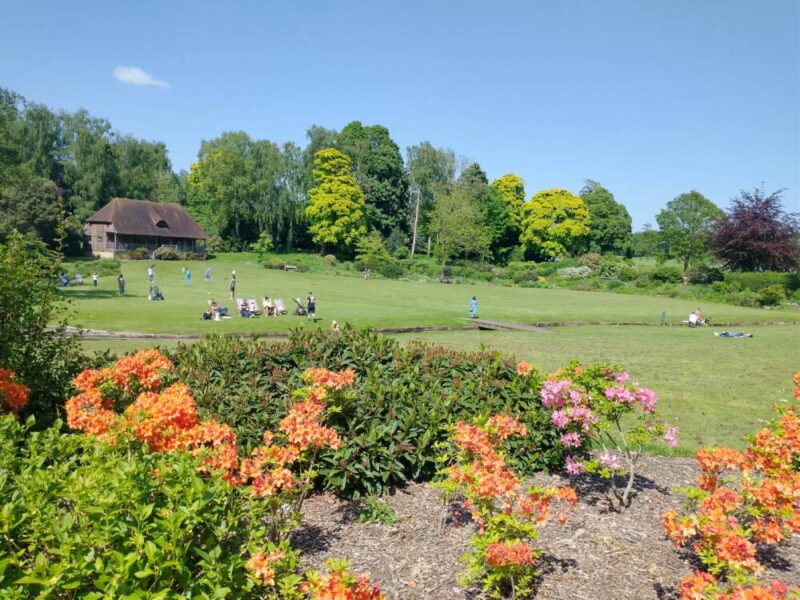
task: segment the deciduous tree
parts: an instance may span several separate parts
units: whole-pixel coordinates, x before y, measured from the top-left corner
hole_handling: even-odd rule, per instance
[[[632,220],[625,206],[615,200],[614,195],[599,183],[592,180],[585,180],[585,184],[580,193],[581,198],[588,208],[591,221],[591,228],[589,236],[589,249],[596,252],[630,256],[632,252]]]
[[[308,192],[308,204],[305,212],[310,224],[309,228],[313,241],[321,246],[324,253],[326,245],[332,245],[346,253],[351,252],[358,241],[367,231],[364,210],[365,203],[364,194],[353,176],[351,162],[348,156],[333,148],[318,151],[315,160],[313,174],[315,184]]]
[[[466,186],[456,186],[453,192],[438,198],[431,216],[430,229],[436,240],[436,251],[443,264],[452,258],[461,255],[470,257],[485,258],[490,255],[490,239],[489,234],[483,225],[481,211],[477,202],[469,195]]]
[[[522,210],[525,200],[524,182],[522,178],[512,173],[508,173],[492,181],[491,185],[501,199],[508,205],[510,213],[517,227],[521,227],[523,215]]]
[[[660,232],[660,236],[666,256],[677,258],[682,262],[684,272],[688,271],[689,264],[706,255],[708,250],[708,239],[711,229],[715,223],[722,215],[722,211],[712,202],[695,190],[680,195],[668,203],[665,209],[661,210],[656,217]]]
[[[742,190],[739,196],[731,201],[731,206],[723,217],[718,220],[711,232],[710,240],[716,256],[724,261],[726,267],[732,270],[743,271],[759,271],[763,270],[790,271],[797,269],[800,259],[800,221],[797,214],[785,213],[782,206],[782,190],[778,190],[767,196],[762,188],[756,188],[751,192]]]
[[[574,254],[585,248],[587,238],[590,232],[590,218],[588,209],[582,199],[563,189],[548,189],[537,193],[524,205],[521,239],[524,249],[539,259],[552,259],[560,255]]]

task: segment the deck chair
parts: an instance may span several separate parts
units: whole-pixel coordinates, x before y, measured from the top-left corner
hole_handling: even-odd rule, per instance
[[[246,299],[246,305],[251,314],[255,316],[260,315],[261,311],[255,299]]]
[[[274,298],[275,311],[276,315],[284,315],[288,313],[288,312],[284,304],[283,300],[279,298]]]
[[[293,298],[296,305],[295,314],[297,316],[304,316],[308,315],[306,306],[302,304],[301,300],[298,298]]]

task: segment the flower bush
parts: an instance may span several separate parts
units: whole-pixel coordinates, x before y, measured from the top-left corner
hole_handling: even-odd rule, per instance
[[[201,412],[233,427],[242,446],[258,446],[263,430],[274,430],[293,404],[292,391],[303,383],[302,374],[307,368],[324,367],[332,372],[352,368],[358,380],[351,386],[352,395],[327,417],[327,423],[337,432],[342,442],[341,447],[321,449],[317,466],[318,485],[348,497],[379,495],[408,481],[425,481],[434,478],[438,469],[436,444],[446,442],[453,424],[479,414],[503,413],[518,414],[528,429],[528,437],[508,441],[509,459],[518,472],[525,474],[561,465],[564,451],[549,415],[537,397],[542,383],[541,373],[530,365],[522,376],[515,361],[493,352],[468,353],[415,343],[402,347],[396,340],[370,332],[345,328],[337,334],[311,330],[293,330],[287,341],[271,342],[219,337],[176,348],[170,355],[175,364],[177,377],[189,386]]]
[[[371,583],[368,575],[357,576],[349,568],[347,561],[343,560],[330,560],[326,565],[328,572],[324,574],[313,572],[308,573],[306,582],[299,587],[312,600],[385,600],[385,596],[381,593],[378,585]]]
[[[689,502],[689,511],[680,515],[674,510],[665,513],[663,520],[665,531],[677,548],[688,546],[697,557],[704,569],[685,578],[681,586],[683,599],[783,598],[800,594],[800,588],[789,589],[783,582],[773,582],[766,586],[760,584],[757,579],[763,570],[757,555],[760,546],[780,544],[792,533],[800,533],[800,420],[797,404],[782,408],[775,407],[779,417],[753,437],[744,452],[723,448],[701,448],[696,455],[701,471],[697,486],[684,491]],[[795,399],[800,399],[800,372],[795,377]]]
[[[565,460],[566,471],[572,476],[585,472],[596,472],[610,480],[613,504],[618,508],[629,507],[635,476],[636,466],[646,443],[661,438],[671,446],[677,445],[678,428],[667,427],[656,418],[657,399],[654,392],[631,381],[628,373],[614,366],[604,365],[583,366],[575,361],[555,372],[542,387],[540,394],[542,404],[550,413],[552,421],[560,433],[561,444],[570,453]],[[591,455],[591,448],[601,451],[600,456]]]
[[[23,384],[17,381],[15,372],[13,370],[0,368],[0,414],[9,413],[19,416],[20,409],[27,404],[30,393],[30,389]]]
[[[554,501],[564,501],[573,506],[578,499],[571,488],[545,489],[534,487],[522,489],[519,476],[508,466],[504,446],[511,437],[526,437],[526,427],[514,418],[496,414],[476,426],[461,422],[454,427],[452,465],[445,469],[446,480],[437,484],[442,489],[446,507],[457,497],[463,498],[465,508],[469,510],[480,531],[470,541],[471,550],[462,557],[469,570],[462,580],[465,585],[480,580],[493,597],[501,597],[508,593],[513,597],[524,597],[530,593],[533,579],[536,575],[535,564],[539,554],[531,545],[538,537],[538,528],[551,518]],[[562,511],[558,518],[563,524],[566,520],[566,514]]]

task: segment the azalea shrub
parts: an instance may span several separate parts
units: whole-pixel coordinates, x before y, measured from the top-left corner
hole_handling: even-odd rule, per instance
[[[356,376],[351,398],[326,419],[340,437],[341,447],[319,451],[318,484],[346,496],[378,495],[409,480],[431,480],[437,472],[436,444],[447,441],[450,429],[457,421],[500,412],[520,415],[529,433],[528,438],[509,440],[509,459],[519,472],[527,474],[561,465],[565,451],[548,413],[539,400],[542,375],[533,367],[523,375],[518,373],[516,361],[493,352],[467,353],[415,343],[402,347],[396,340],[370,332],[345,328],[335,335],[324,331],[293,331],[285,343],[216,337],[179,347],[170,353],[178,378],[189,386],[200,411],[232,426],[242,447],[258,446],[263,430],[273,430],[292,405],[292,390],[302,384],[302,373],[309,367],[322,367],[335,371],[351,368]]]
[[[752,437],[745,451],[722,448],[701,448],[696,455],[701,471],[697,486],[684,490],[687,500],[687,509],[681,513],[671,510],[664,515],[663,524],[667,535],[678,548],[686,547],[696,556],[703,569],[685,578],[681,585],[681,598],[721,600],[744,598],[762,599],[778,599],[800,596],[800,590],[778,581],[765,584],[758,580],[764,568],[758,559],[759,548],[783,543],[791,534],[800,532],[800,417],[796,403],[776,408],[777,418]],[[800,399],[800,372],[794,376],[796,401]]]
[[[671,446],[677,445],[678,428],[668,427],[659,420],[656,413],[657,397],[653,391],[631,381],[628,373],[614,365],[599,365],[585,366],[573,361],[567,367],[556,370],[544,384],[540,392],[541,403],[550,413],[552,422],[559,432],[560,442],[568,453],[565,463],[566,470],[571,476],[586,472],[595,472],[611,481],[611,500],[616,509],[629,506],[636,474],[636,467],[645,445],[660,438]]]
[[[524,438],[527,434],[526,426],[511,416],[495,415],[474,425],[462,421],[455,425],[448,461],[453,463],[443,470],[444,480],[435,484],[442,489],[446,510],[454,500],[461,499],[479,530],[470,541],[470,549],[462,558],[468,569],[461,582],[466,585],[481,580],[485,592],[489,592],[492,597],[526,597],[531,593],[539,552],[532,544],[539,537],[538,529],[551,519],[554,504],[558,502],[574,506],[577,500],[574,490],[570,488],[545,489],[538,487],[523,487],[518,475],[509,467],[507,459],[507,442],[514,438]],[[560,523],[566,522],[566,513],[562,510],[557,517]]]
[[[9,413],[19,417],[20,410],[27,404],[30,393],[30,388],[18,381],[16,375],[13,370],[0,368],[0,414]]]

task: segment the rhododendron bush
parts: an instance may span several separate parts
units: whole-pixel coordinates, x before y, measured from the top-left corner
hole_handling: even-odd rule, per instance
[[[524,488],[516,473],[508,466],[505,445],[510,438],[527,436],[527,428],[513,417],[496,415],[474,425],[459,422],[454,429],[451,465],[444,470],[445,480],[435,484],[442,489],[446,510],[458,497],[462,498],[479,530],[470,543],[471,549],[462,557],[469,570],[462,580],[465,585],[479,579],[492,597],[501,597],[508,593],[513,597],[524,597],[530,593],[539,553],[531,544],[538,538],[538,528],[550,520],[555,503],[575,504],[577,500],[572,488],[545,489],[534,487]],[[563,523],[567,517],[562,510],[557,519]]]
[[[540,392],[541,402],[551,414],[552,422],[559,431],[561,443],[569,453],[565,462],[566,471],[572,476],[585,472],[596,472],[611,481],[612,504],[619,508],[629,506],[636,473],[636,466],[646,444],[660,438],[671,446],[677,445],[678,428],[665,426],[656,416],[657,397],[653,391],[631,381],[628,373],[617,367],[605,365],[584,366],[573,361],[565,368],[557,370],[545,383]]]
[[[666,533],[678,548],[686,546],[696,554],[704,569],[685,578],[681,587],[682,599],[779,599],[800,596],[800,589],[790,589],[780,581],[762,585],[758,580],[764,569],[758,558],[759,547],[780,544],[793,534],[800,532],[800,419],[798,403],[783,407],[776,407],[777,418],[751,438],[750,443],[743,452],[724,448],[701,448],[696,455],[701,471],[697,487],[684,490],[689,502],[687,511],[681,514],[673,510],[665,514],[663,522]],[[800,372],[795,377],[795,399],[800,399]]]

